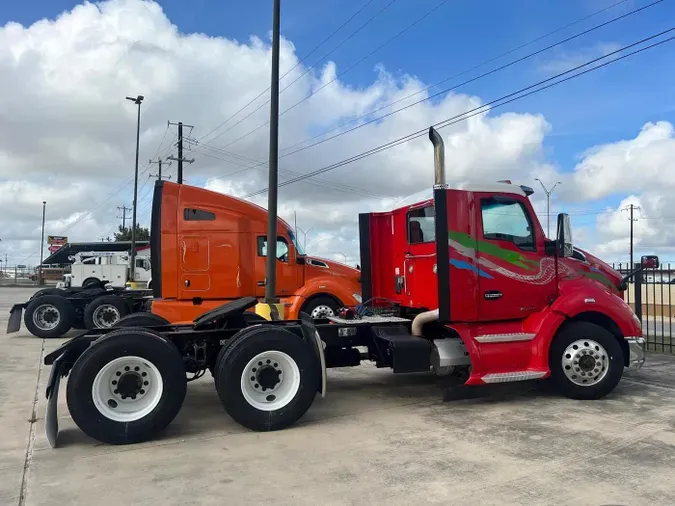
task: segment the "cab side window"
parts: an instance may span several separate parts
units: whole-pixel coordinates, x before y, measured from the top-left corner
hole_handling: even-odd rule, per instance
[[[215,221],[215,214],[211,212],[200,209],[194,208],[184,208],[184,221]]]
[[[407,213],[407,232],[409,244],[414,244],[435,242],[435,211],[433,206],[428,206],[423,208],[413,210]]]
[[[288,262],[288,250],[289,252],[288,244],[285,238],[277,237],[277,242],[276,255],[278,260],[284,262]],[[267,257],[267,241],[265,236],[259,236],[257,239],[257,252],[258,256]]]
[[[484,239],[506,241],[514,243],[520,249],[526,251],[536,251],[534,228],[526,208],[518,201],[514,200],[489,198],[490,199],[481,199],[481,208],[483,232]]]

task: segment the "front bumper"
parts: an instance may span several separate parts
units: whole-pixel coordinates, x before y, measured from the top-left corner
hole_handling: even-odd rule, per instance
[[[645,353],[645,339],[641,337],[628,337],[626,340],[629,350],[629,354],[628,369],[633,370],[641,368],[644,364],[646,356]]]

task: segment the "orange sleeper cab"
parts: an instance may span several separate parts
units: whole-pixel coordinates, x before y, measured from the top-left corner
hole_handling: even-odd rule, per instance
[[[237,198],[200,188],[159,180],[155,186],[153,199],[151,244],[152,250],[153,294],[152,313],[167,319],[173,323],[190,322],[203,313],[231,300],[246,296],[264,297],[265,288],[267,210]],[[288,223],[279,218],[277,232],[277,274],[276,293],[285,307],[285,319],[298,319],[301,310],[315,317],[332,316],[342,305],[351,306],[361,301],[360,270],[338,263],[305,255]]]

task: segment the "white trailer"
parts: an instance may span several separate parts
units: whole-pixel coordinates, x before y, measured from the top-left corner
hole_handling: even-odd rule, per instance
[[[64,275],[63,280],[58,286],[62,287],[102,287],[108,285],[114,287],[124,288],[130,280],[130,254],[126,252],[91,252],[80,252],[70,258],[75,261],[71,267],[71,273]],[[151,278],[150,258],[146,255],[140,254],[136,256],[135,282],[147,285]]]

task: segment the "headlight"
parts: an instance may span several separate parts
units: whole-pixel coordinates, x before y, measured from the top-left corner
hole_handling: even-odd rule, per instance
[[[362,303],[362,299],[361,295],[357,293],[353,293],[352,295],[355,300],[359,303]]]

